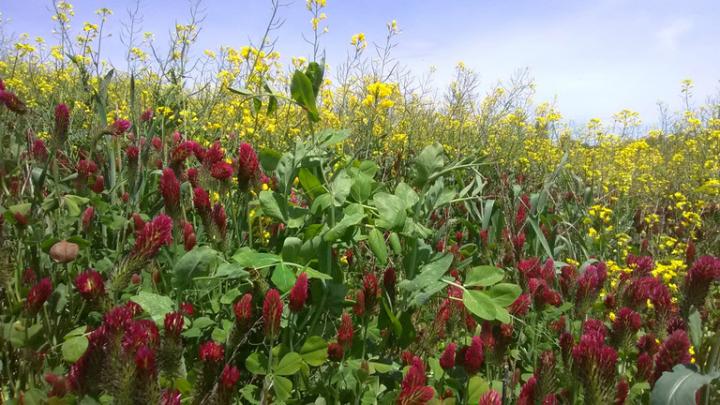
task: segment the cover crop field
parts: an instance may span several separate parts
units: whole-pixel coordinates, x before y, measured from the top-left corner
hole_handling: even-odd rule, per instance
[[[53,3],[54,40],[20,36],[0,49],[0,403],[17,404],[278,404],[720,404],[720,104],[710,101],[694,108],[692,81],[677,86],[687,109],[667,116],[659,129],[643,129],[636,113],[624,109],[610,121],[571,127],[551,103],[533,103],[534,85],[525,73],[480,95],[477,73],[460,63],[450,86],[436,96],[391,56],[401,29],[391,20],[380,43],[369,44],[363,33],[351,37],[347,61],[323,60],[326,0],[308,0],[312,53],[284,64],[272,41],[282,8],[276,3],[265,35],[255,46],[195,50],[202,21],[197,5],[188,21],[174,26],[167,43],[136,33],[119,68],[103,60],[104,23],[114,15],[102,8],[91,22],[74,21],[74,7],[64,0]]]

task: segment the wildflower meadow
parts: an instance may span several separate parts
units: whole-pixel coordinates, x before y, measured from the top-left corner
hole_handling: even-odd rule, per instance
[[[347,39],[347,60],[325,60],[322,53],[327,21],[325,0],[307,0],[309,53],[284,62],[270,40],[283,8],[269,1],[273,13],[261,42],[239,48],[195,49],[203,24],[196,7],[165,36],[139,33],[128,45],[125,62],[103,60],[104,22],[119,16],[103,7],[89,23],[76,20],[70,2],[52,1],[54,38],[18,37],[0,46],[0,403],[15,404],[586,404],[719,404],[720,394],[720,102],[690,103],[655,129],[641,127],[638,114],[624,109],[608,123],[596,119],[571,127],[552,104],[533,101],[534,83],[523,72],[483,93],[477,91],[477,73],[460,63],[448,88],[432,94],[392,56],[403,22],[388,21],[384,37],[371,42],[362,32]],[[690,80],[678,84],[679,96],[692,101],[694,86]]]

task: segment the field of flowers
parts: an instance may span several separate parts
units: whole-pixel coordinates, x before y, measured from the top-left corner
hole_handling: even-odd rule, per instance
[[[128,47],[126,69],[113,68],[100,58],[104,24],[113,12],[99,9],[96,21],[74,27],[72,4],[55,2],[56,45],[24,36],[0,49],[0,404],[234,404],[713,404],[720,403],[720,139],[720,104],[711,103],[666,117],[661,128],[642,132],[638,114],[622,110],[609,124],[594,119],[581,128],[568,126],[553,105],[532,103],[533,84],[522,74],[481,96],[477,91],[477,74],[460,63],[451,85],[440,99],[396,64],[391,54],[400,32],[395,20],[387,24],[387,37],[371,58],[364,33],[351,37],[349,59],[334,65],[319,58],[326,0],[308,0],[315,55],[284,66],[270,43],[275,14],[261,45],[193,52],[200,25],[194,11],[189,22],[177,25],[166,45],[147,34]],[[679,88],[686,101],[693,98],[689,80]]]

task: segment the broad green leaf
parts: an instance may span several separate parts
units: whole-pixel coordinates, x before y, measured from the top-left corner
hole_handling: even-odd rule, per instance
[[[423,266],[413,280],[404,280],[398,284],[399,288],[405,291],[415,291],[429,286],[437,281],[446,273],[453,261],[453,255],[445,254]]]
[[[464,284],[467,287],[485,287],[490,286],[500,281],[504,278],[504,271],[494,266],[484,265],[475,267],[468,269]]]
[[[253,352],[246,358],[245,363],[246,369],[253,374],[258,375],[263,375],[267,374],[266,368],[268,361],[267,357],[263,354],[258,352]]]
[[[208,275],[210,271],[217,263],[219,259],[219,253],[208,246],[198,246],[186,253],[177,261],[173,267],[173,286],[178,289],[183,289],[187,288],[191,285],[193,278]]]
[[[310,208],[310,212],[313,214],[317,214],[324,211],[332,205],[333,201],[332,195],[326,193],[320,195],[314,199]]]
[[[272,273],[271,280],[275,286],[277,286],[280,291],[284,293],[290,290],[293,286],[297,278],[291,268],[283,263],[279,263],[275,268]]]
[[[63,359],[68,362],[73,363],[79,359],[85,352],[89,344],[89,339],[85,336],[75,336],[68,339],[63,342],[62,347],[62,351]]]
[[[379,373],[383,374],[398,370],[398,367],[392,364],[388,364],[377,362],[370,361],[369,363],[369,367],[376,372]]]
[[[87,331],[87,326],[81,326],[74,329],[67,333],[64,337],[65,340],[69,339],[73,337],[76,337],[84,335]]]
[[[318,178],[308,169],[303,167],[298,171],[298,177],[300,184],[307,194],[314,200],[318,196],[327,192],[327,191]]]
[[[332,189],[334,200],[335,206],[339,207],[343,205],[347,198],[350,193],[352,185],[352,179],[347,172],[343,170],[337,174],[332,183]]]
[[[314,61],[309,63],[305,73],[308,78],[309,78],[312,85],[313,94],[313,98],[317,98],[320,88],[322,84],[324,73],[324,66]]]
[[[285,223],[287,222],[286,207],[286,202],[280,194],[269,190],[260,191],[259,199],[262,210],[264,214],[272,218]]]
[[[341,130],[327,128],[321,131],[316,135],[318,140],[319,145],[323,148],[327,148],[331,146],[335,145],[343,141],[348,138],[351,134],[348,129],[339,129]]]
[[[374,205],[377,209],[379,218],[375,222],[378,227],[389,230],[397,230],[402,228],[405,223],[406,216],[405,203],[398,196],[382,192],[381,192],[374,195],[373,200]]]
[[[488,297],[490,297],[495,304],[502,307],[506,307],[510,305],[519,297],[522,292],[521,288],[518,285],[509,283],[501,283],[493,286],[488,290],[486,292]]]
[[[230,279],[243,279],[248,278],[249,274],[244,268],[244,267],[237,263],[227,263],[227,262],[219,265],[217,269],[214,274],[214,277],[220,277]]]
[[[350,172],[353,178],[350,195],[356,202],[363,203],[369,198],[372,192],[374,183],[373,178],[366,173],[356,168],[350,168]]]
[[[289,352],[283,357],[274,369],[274,374],[277,375],[286,376],[293,375],[299,371],[301,367],[302,361],[301,355],[295,352]]]
[[[463,302],[468,310],[482,319],[487,320],[495,320],[497,312],[496,310],[496,306],[491,298],[487,296],[484,292],[475,290],[465,290],[463,296]]]
[[[490,389],[490,387],[487,381],[481,377],[477,376],[472,376],[468,384],[468,403],[474,404],[478,403],[480,398],[484,393]]]
[[[295,259],[301,254],[302,241],[299,237],[286,237],[283,243],[281,254],[283,261],[293,262],[297,260]]]
[[[144,311],[148,313],[155,322],[159,325],[163,323],[165,315],[174,310],[175,304],[171,298],[153,293],[142,291],[137,295],[129,299],[138,304]]]
[[[312,336],[307,338],[302,347],[299,353],[303,360],[310,366],[317,367],[323,364],[327,358],[327,343],[321,336]]]
[[[277,167],[282,155],[281,153],[275,150],[267,148],[261,148],[258,155],[261,165],[265,172],[270,172],[274,171]]]
[[[457,191],[449,189],[444,189],[437,197],[434,202],[433,209],[437,209],[443,206],[451,203],[457,196]]]
[[[242,293],[239,288],[232,288],[223,294],[219,301],[220,301],[220,304],[225,305],[229,305],[234,303],[235,301]]]
[[[242,247],[233,255],[232,259],[245,268],[252,268],[259,269],[273,266],[282,261],[281,258],[277,255],[269,253],[263,253],[255,251],[247,247]]]
[[[309,267],[305,267],[302,271],[306,273],[309,279],[331,280],[332,276],[329,275],[316,270]]]
[[[292,381],[285,377],[276,374],[273,378],[273,386],[276,396],[276,400],[283,402],[289,398],[292,392],[293,386]]]
[[[373,228],[368,235],[368,243],[373,253],[377,259],[379,265],[384,267],[386,265],[388,257],[388,253],[383,234],[377,228]]]
[[[291,97],[296,103],[305,109],[308,114],[309,119],[314,122],[319,121],[319,115],[317,110],[313,88],[313,84],[306,74],[301,71],[296,70],[292,78],[291,85]]]
[[[397,186],[395,190],[395,195],[399,197],[404,203],[407,210],[412,210],[415,205],[419,200],[419,196],[410,186],[403,182],[400,182]]]
[[[333,227],[327,231],[323,237],[324,241],[329,242],[335,241],[344,235],[349,228],[358,224],[364,219],[365,215],[361,213],[356,213],[344,216],[340,222],[339,222]]]
[[[417,307],[421,307],[431,298],[436,294],[443,290],[448,285],[443,281],[435,281],[435,282],[424,288],[419,292],[417,292],[412,295],[411,302]]]
[[[495,319],[500,322],[505,324],[509,323],[513,320],[512,319],[508,310],[502,307],[496,305],[495,310],[496,312]]]
[[[435,143],[424,148],[415,160],[414,165],[414,176],[415,184],[420,185],[424,185],[434,173],[440,170],[444,165],[444,153],[443,148],[439,143]]]
[[[720,372],[715,372],[707,375],[699,373],[692,368],[686,365],[676,365],[671,372],[664,372],[660,378],[655,384],[651,393],[650,400],[651,405],[682,405],[695,403],[695,396],[698,389],[711,382],[720,376]]]

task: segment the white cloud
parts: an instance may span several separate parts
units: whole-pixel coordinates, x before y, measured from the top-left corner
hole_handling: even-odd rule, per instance
[[[692,21],[688,19],[683,18],[675,20],[668,25],[657,32],[656,35],[660,47],[665,50],[674,51],[678,49],[679,42],[682,36],[690,31],[693,27]]]

